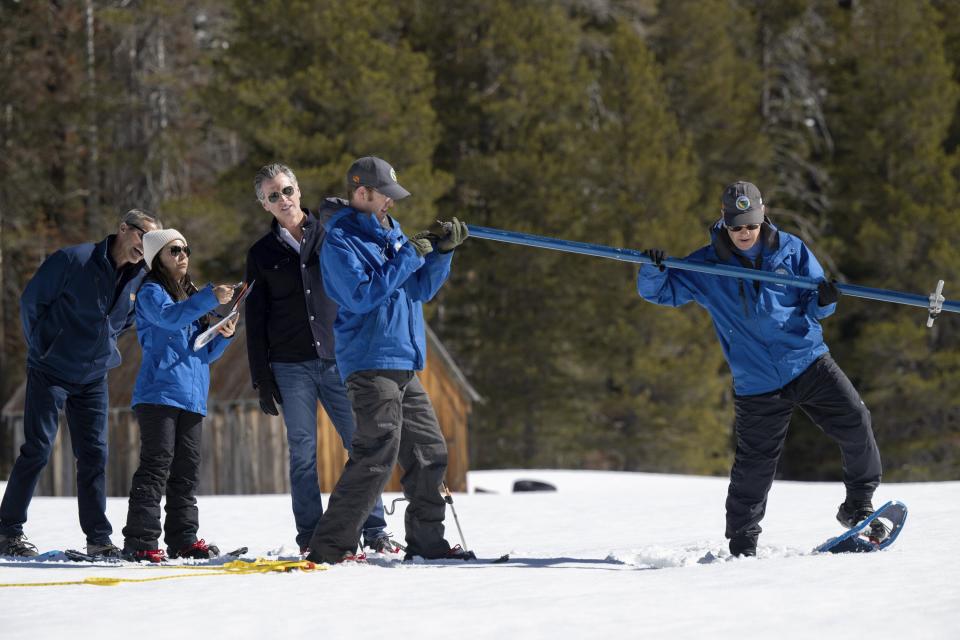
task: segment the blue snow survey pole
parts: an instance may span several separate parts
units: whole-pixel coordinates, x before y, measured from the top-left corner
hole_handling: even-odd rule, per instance
[[[641,264],[653,264],[653,260],[640,251],[574,241],[555,239],[547,237],[472,225],[468,225],[470,237],[567,252]],[[837,282],[837,289],[844,295],[926,308],[928,312],[927,326],[932,327],[934,321],[943,310],[960,314],[960,301],[947,300],[941,295],[944,282],[940,280],[934,293],[927,296]],[[817,290],[819,281],[801,276],[785,275],[728,265],[707,263],[679,258],[665,258],[662,263],[665,267],[730,277],[769,282],[813,290]]]

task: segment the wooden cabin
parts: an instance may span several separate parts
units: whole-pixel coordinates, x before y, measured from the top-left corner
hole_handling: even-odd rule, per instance
[[[289,492],[289,461],[282,417],[268,416],[260,410],[257,392],[251,387],[243,323],[234,342],[220,359],[211,366],[211,385],[203,431],[203,459],[198,494],[261,494]],[[449,449],[449,463],[446,482],[452,491],[465,491],[468,467],[468,419],[473,403],[481,399],[432,331],[427,327],[428,350],[426,367],[419,376],[432,401]],[[123,364],[110,372],[109,457],[107,473],[107,488],[109,496],[126,496],[139,459],[139,426],[129,405],[141,358],[141,351],[134,331],[127,331],[117,344],[123,356]],[[61,426],[50,460],[39,481],[36,495],[67,496],[76,494],[75,466],[65,421],[61,415]],[[348,457],[335,430],[318,402],[318,466],[321,488],[327,494],[333,488]],[[25,387],[23,383],[3,407],[2,418],[6,464],[7,470],[11,467],[23,442],[23,412]],[[387,491],[401,491],[398,468],[387,487]]]

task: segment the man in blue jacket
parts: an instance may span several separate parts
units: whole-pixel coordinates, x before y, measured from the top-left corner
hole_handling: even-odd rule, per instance
[[[23,527],[38,478],[48,460],[58,429],[59,413],[64,409],[76,460],[79,518],[89,554],[119,557],[121,551],[110,542],[112,527],[106,516],[105,470],[107,458],[108,370],[121,364],[116,337],[133,324],[136,292],[144,275],[142,234],[162,227],[157,218],[139,210],[131,210],[122,217],[118,231],[99,242],[62,248],[46,258],[21,295],[21,321],[27,348],[27,380],[24,415],[24,442],[12,470],[0,508],[0,555],[36,556],[36,549],[24,536]]]
[[[834,313],[839,290],[827,280],[816,258],[799,238],[776,228],[767,217],[759,189],[749,182],[737,182],[726,187],[721,200],[722,219],[711,228],[711,243],[688,256],[694,261],[724,264],[822,280],[817,291],[763,282],[664,268],[664,250],[647,250],[655,265],[642,265],[638,275],[638,291],[644,299],[661,305],[680,306],[694,300],[709,312],[734,380],[735,431],[737,443],[726,503],[726,535],[732,555],[754,557],[767,499],[794,409],[799,407],[840,446],[846,495],[836,517],[844,526],[853,527],[874,512],[871,499],[881,479],[881,462],[868,411],[855,388],[830,355],[822,335],[820,320]],[[870,534],[880,539],[888,533],[883,524],[875,520]]]
[[[449,275],[453,250],[467,238],[467,226],[457,220],[433,232],[424,232],[409,239],[388,212],[394,202],[410,195],[398,182],[393,167],[378,157],[365,157],[354,161],[347,174],[348,201],[325,222],[327,233],[320,254],[326,292],[340,306],[334,326],[336,341],[336,358],[350,398],[357,425],[351,455],[310,542],[310,561],[334,563],[353,557],[363,521],[390,478],[395,462],[403,467],[402,487],[409,502],[404,518],[408,557],[467,559],[471,555],[458,547],[452,549],[444,537],[445,502],[439,490],[447,465],[447,447],[431,403],[416,374],[425,364],[426,346],[422,304],[432,299]]]
[[[318,251],[326,233],[319,219],[300,205],[301,191],[293,171],[284,164],[273,163],[260,168],[254,179],[255,194],[261,206],[273,216],[270,230],[251,247],[247,256],[247,281],[255,283],[245,304],[247,350],[251,374],[264,413],[276,416],[282,410],[287,435],[292,504],[296,530],[296,540],[302,554],[307,552],[310,539],[323,511],[317,464],[317,401],[321,403],[348,453],[355,428],[349,400],[335,359],[333,325],[338,306],[325,294]],[[399,550],[386,531],[382,500],[378,496],[363,527],[365,545],[379,552]],[[347,203],[327,201],[325,208],[341,209]]]

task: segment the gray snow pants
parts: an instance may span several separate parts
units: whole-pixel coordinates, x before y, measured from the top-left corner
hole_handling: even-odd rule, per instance
[[[767,495],[772,484],[794,408],[798,406],[805,411],[812,421],[839,445],[847,498],[870,501],[881,480],[881,459],[872,428],[870,413],[848,378],[828,353],[820,357],[795,379],[779,390],[765,394],[735,397],[735,428],[737,443],[726,503],[726,538],[746,536],[755,540],[762,530],[759,524],[765,513]]]
[[[337,562],[347,553],[356,550],[363,523],[391,477],[395,463],[399,462],[404,472],[401,479],[404,494],[409,502],[405,515],[407,552],[428,558],[445,557],[450,547],[444,536],[445,503],[439,489],[444,477],[448,461],[447,447],[429,397],[413,371],[385,370],[367,370],[352,373],[346,380],[347,392],[354,412],[356,427],[349,459],[312,536],[309,560],[323,562]]]

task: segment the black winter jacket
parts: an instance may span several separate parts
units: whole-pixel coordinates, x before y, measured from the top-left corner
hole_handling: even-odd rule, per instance
[[[279,224],[274,219],[270,231],[256,242],[247,253],[246,282],[256,281],[245,303],[247,349],[252,380],[255,388],[264,380],[273,380],[269,362],[302,362],[318,358],[335,359],[333,325],[338,307],[325,293],[319,261],[319,249],[326,231],[320,221],[305,209],[307,216],[303,227],[304,233],[299,254],[281,238]]]

